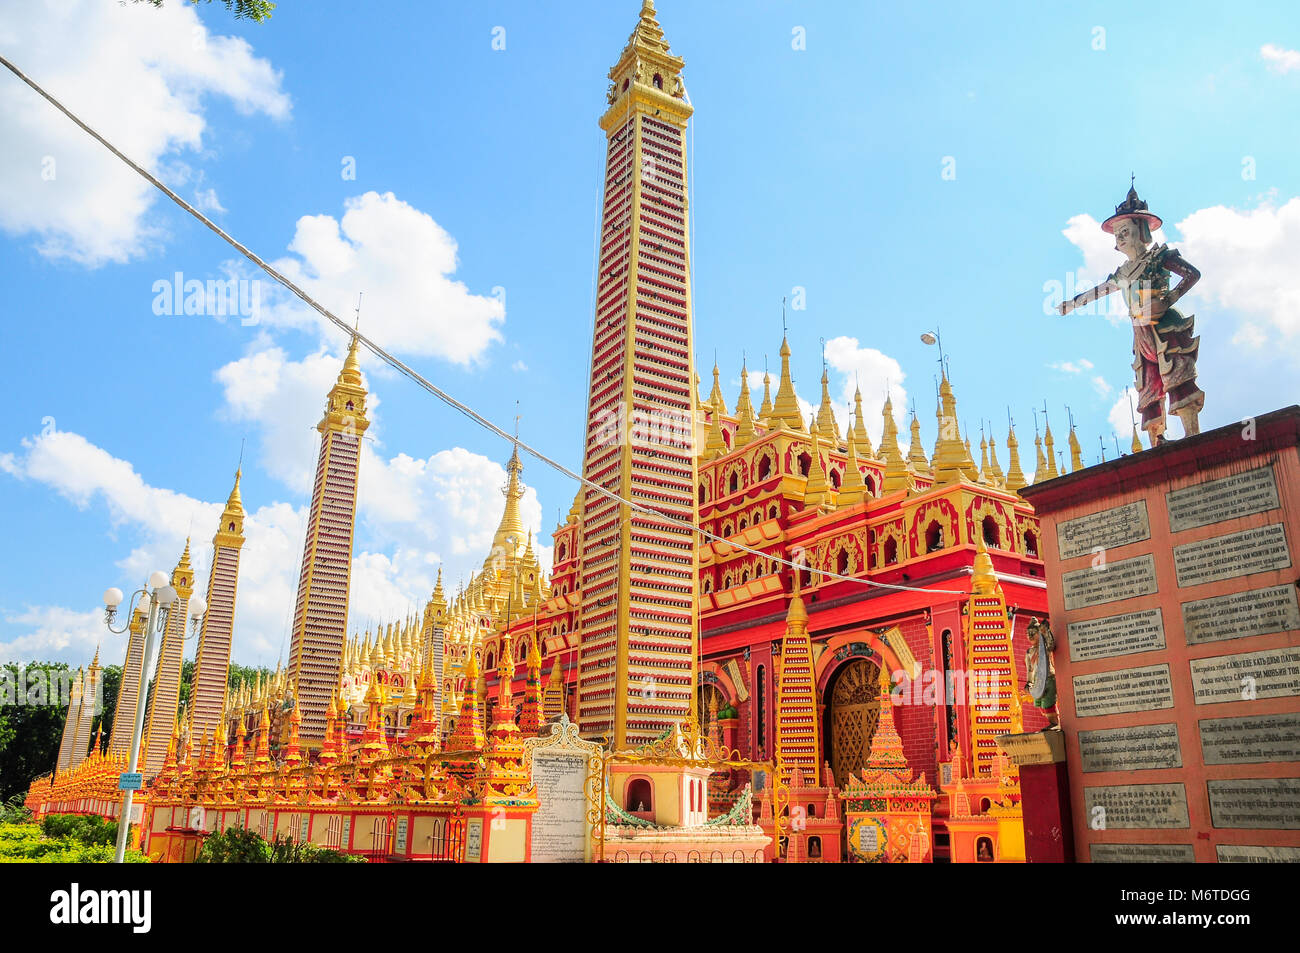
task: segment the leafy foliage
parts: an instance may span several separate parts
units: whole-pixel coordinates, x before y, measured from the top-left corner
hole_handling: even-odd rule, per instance
[[[29,704],[23,698],[21,703],[0,705],[0,800],[7,801],[17,794],[24,794],[33,779],[52,770],[55,765],[67,711],[66,705],[61,708],[57,703]],[[19,665],[11,663],[5,666],[16,683],[31,684],[39,679],[39,670],[68,671],[65,663],[30,662],[26,668],[25,681],[20,679]]]
[[[51,837],[44,832],[42,825],[27,823],[0,823],[0,863],[111,863],[114,857],[114,844],[87,843],[73,836]],[[141,863],[148,861],[140,852],[127,850],[126,861],[130,863]]]
[[[227,10],[233,12],[236,19],[247,19],[256,22],[263,22],[270,18],[276,4],[267,0],[221,0]],[[161,7],[164,0],[145,0],[156,7]],[[191,3],[197,4],[199,0],[190,0]],[[211,0],[204,0],[210,4]]]
[[[49,815],[42,819],[40,826],[43,833],[49,838],[70,838],[89,846],[102,845],[114,846],[116,842],[118,827],[117,821],[111,821],[95,815]]]
[[[366,862],[363,858],[308,844],[299,843],[289,838],[277,835],[273,842],[268,842],[254,831],[235,828],[222,832],[216,832],[206,838],[202,849],[196,859],[197,863],[349,863]]]

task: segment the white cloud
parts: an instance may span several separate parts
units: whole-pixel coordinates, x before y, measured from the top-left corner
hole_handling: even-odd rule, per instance
[[[910,416],[907,412],[908,396],[903,384],[905,375],[898,361],[874,348],[862,347],[857,339],[849,336],[838,336],[825,342],[825,355],[828,366],[843,376],[839,387],[840,398],[836,406],[837,421],[845,427],[855,408],[854,393],[860,387],[863,397],[863,416],[874,447],[878,447],[883,429],[883,395],[887,389],[892,401],[895,419],[898,423],[901,437],[905,442],[909,437]]]
[[[6,613],[4,620],[8,625],[24,627],[29,630],[11,641],[0,643],[0,663],[40,660],[64,660],[75,666],[88,662],[105,640],[106,632],[102,609],[80,612],[56,606],[27,606],[23,611]],[[115,657],[116,645],[112,643],[102,648],[101,663],[121,664]]]
[[[1295,354],[1300,344],[1300,270],[1296,266],[1300,237],[1300,198],[1293,198],[1279,207],[1266,200],[1253,209],[1244,211],[1216,206],[1194,212],[1176,225],[1185,239],[1178,244],[1184,256],[1199,268],[1204,276],[1189,297],[1187,311],[1194,311],[1199,304],[1211,305],[1217,313],[1230,312],[1237,319],[1231,337],[1220,331],[1220,339],[1253,348],[1286,346]]]
[[[480,567],[503,507],[499,488],[507,482],[503,465],[458,447],[420,460],[402,454],[385,461],[368,445],[362,461],[358,520],[369,539],[354,554],[350,628],[363,627],[368,621],[393,620],[423,608],[440,563],[448,584]],[[226,495],[209,502],[147,483],[134,467],[75,433],[58,431],[25,439],[19,452],[0,455],[0,471],[14,478],[46,485],[83,511],[103,506],[109,528],[118,535],[127,530],[137,542],[117,563],[118,574],[105,569],[105,585],[135,588],[155,569],[171,570],[180,555],[187,529],[193,525],[191,552],[197,591],[204,592],[211,552],[208,534],[215,528]],[[242,550],[235,636],[235,659],[244,663],[274,663],[286,650],[305,530],[305,508],[278,501],[255,506],[245,485],[246,543]],[[79,605],[72,607],[30,606],[5,616],[10,627],[28,628],[0,646],[0,658],[61,658],[77,663],[104,630],[95,606]],[[520,503],[524,525],[539,532],[543,511],[531,486]],[[544,568],[551,566],[551,548],[533,543]]]
[[[275,267],[340,318],[352,315],[362,294],[360,316],[362,332],[392,352],[420,356],[433,356],[464,365],[480,360],[488,347],[502,338],[500,327],[505,317],[504,294],[475,295],[461,281],[451,278],[458,266],[458,243],[430,216],[388,193],[369,192],[347,200],[341,220],[326,214],[299,217],[289,249],[294,255],[275,262]],[[333,325],[272,284],[273,303],[263,307],[263,322],[267,325],[322,329],[322,338],[333,341],[341,336]]]
[[[1139,423],[1136,411],[1136,401],[1130,389],[1126,387],[1119,395],[1108,412],[1107,419],[1113,432],[1118,436],[1122,448],[1127,449],[1131,441],[1132,432],[1135,424]]]
[[[1219,325],[1214,336],[1223,342],[1257,350],[1285,348],[1290,356],[1300,356],[1300,271],[1295,266],[1296,248],[1300,246],[1300,197],[1278,205],[1267,197],[1252,209],[1240,210],[1219,205],[1197,210],[1175,225],[1182,239],[1174,243],[1183,256],[1201,271],[1203,278],[1178,307],[1185,313],[1200,313],[1197,324],[1198,333],[1204,331],[1206,319]],[[1111,240],[1088,214],[1073,217],[1063,233],[1082,251],[1084,262],[1076,292],[1104,278],[1119,261]],[[1111,304],[1102,310],[1115,324],[1128,324],[1119,295],[1110,295]],[[1158,230],[1154,237],[1157,242],[1169,240]]]
[[[528,368],[527,364],[522,360],[517,360],[511,365],[511,369],[516,372],[526,372]]]
[[[1096,375],[1091,378],[1091,382],[1094,389],[1101,398],[1105,398],[1109,396],[1113,389],[1109,383],[1101,375]]]
[[[31,77],[139,164],[152,169],[167,165],[183,180],[189,175],[175,160],[178,153],[198,153],[205,148],[205,97],[228,99],[239,111],[284,119],[290,114],[290,100],[281,87],[281,76],[242,39],[209,33],[190,4],[103,3],[98,0],[49,0],[0,6],[0,46]],[[0,151],[0,230],[33,237],[41,254],[92,266],[136,258],[161,241],[160,226],[147,214],[158,198],[157,191],[27,87],[6,74],[0,89],[0,127],[5,128],[5,148]]]
[[[1091,370],[1094,366],[1092,362],[1082,358],[1077,361],[1062,361],[1054,362],[1048,365],[1050,368],[1067,373],[1076,374],[1080,374],[1087,370]]]
[[[311,492],[319,446],[319,434],[315,428],[323,413],[325,397],[337,378],[343,359],[342,354],[332,354],[323,347],[299,361],[290,360],[282,348],[269,345],[262,339],[249,354],[218,369],[214,375],[223,388],[224,402],[219,414],[230,420],[253,424],[258,428],[260,439],[259,463],[273,476],[301,496]],[[380,399],[372,394],[367,403],[368,414],[373,422]],[[377,428],[372,426],[367,436],[373,439]]]
[[[1262,46],[1260,50],[1260,55],[1269,65],[1269,69],[1275,72],[1284,74],[1296,70],[1300,70],[1300,51],[1286,49],[1270,43]]]

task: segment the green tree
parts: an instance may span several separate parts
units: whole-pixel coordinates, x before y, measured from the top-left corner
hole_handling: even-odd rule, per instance
[[[276,4],[265,0],[221,0],[225,7],[234,14],[236,19],[247,19],[256,22],[264,22],[270,18]],[[159,8],[163,6],[163,0],[143,0]],[[200,0],[188,0],[196,5]],[[204,0],[204,2],[211,3],[211,0]],[[134,2],[142,2],[142,0],[134,0]]]
[[[57,679],[48,679],[47,673],[67,672],[69,667],[64,663],[30,662],[26,667],[25,676],[15,662],[4,667],[9,670],[5,675],[11,685],[34,685],[41,679],[48,688],[39,696],[30,694],[0,701],[0,756],[0,801],[7,801],[16,794],[25,794],[32,779],[54,770],[67,712],[66,700],[50,696],[58,693],[47,690],[51,683],[57,685]]]

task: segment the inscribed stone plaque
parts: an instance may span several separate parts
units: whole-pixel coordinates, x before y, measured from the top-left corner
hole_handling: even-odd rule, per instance
[[[1190,669],[1196,704],[1206,704],[1300,695],[1300,649],[1279,648],[1239,654],[1191,660]]]
[[[1062,522],[1056,528],[1060,558],[1064,560],[1093,552],[1097,548],[1107,549],[1145,540],[1150,538],[1149,520],[1145,500],[1139,500],[1131,503]]]
[[[533,819],[532,858],[537,863],[582,863],[585,858],[585,844],[587,825],[587,802],[585,788],[588,775],[587,756],[580,752],[548,752],[539,749],[533,756],[533,777],[541,805]]]
[[[1105,563],[1103,568],[1090,566],[1062,574],[1066,610],[1072,610],[1152,594],[1158,590],[1153,556],[1148,554],[1128,559]]]
[[[1216,845],[1218,863],[1300,863],[1300,847],[1274,846]]]
[[[1204,762],[1210,765],[1273,762],[1291,762],[1300,760],[1300,712],[1292,712],[1199,720],[1199,724]]]
[[[1292,778],[1272,779],[1223,779],[1206,781],[1214,828],[1265,829],[1300,829],[1300,779]]]
[[[1085,787],[1085,813],[1090,825],[1097,829],[1188,828],[1189,824],[1186,792],[1183,783],[1162,783]]]
[[[1083,772],[1140,770],[1183,767],[1177,725],[1172,723],[1097,730],[1082,730],[1077,733]]]
[[[1070,622],[1067,626],[1067,638],[1072,662],[1119,656],[1166,648],[1162,611],[1159,607],[1150,609],[1078,622]]]
[[[1195,862],[1194,849],[1191,845],[1137,844],[1101,844],[1095,843],[1090,845],[1090,861],[1096,863],[1191,863]]]
[[[1161,662],[1155,665],[1084,675],[1073,676],[1073,683],[1076,717],[1090,717],[1121,713],[1166,709],[1174,707],[1169,665]]]
[[[1180,588],[1267,571],[1288,568],[1291,562],[1284,526],[1280,522],[1176,546],[1173,550],[1177,583]]]
[[[1267,511],[1279,507],[1279,500],[1272,465],[1266,465],[1255,469],[1168,492],[1166,498],[1171,532],[1175,533],[1225,520]]]
[[[548,734],[524,741],[525,760],[530,764],[540,806],[533,818],[531,848],[533,861],[545,863],[581,863],[588,859],[590,842],[588,807],[599,798],[596,792],[599,775],[600,745],[581,739],[576,726],[563,713],[558,721],[550,725]]]
[[[1300,608],[1295,587],[1290,584],[1263,588],[1182,603],[1185,640],[1190,645],[1300,629]]]

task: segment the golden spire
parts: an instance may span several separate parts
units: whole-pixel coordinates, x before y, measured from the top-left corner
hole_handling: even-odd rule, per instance
[[[240,490],[242,467],[236,471],[234,484],[222,513],[219,527],[213,545],[237,548],[242,547],[244,541],[243,526],[245,515]]]
[[[829,392],[828,372],[824,363],[821,379],[821,404],[818,411],[817,421],[819,432],[828,435],[833,444],[838,440],[839,428],[835,417],[832,403]]]
[[[746,445],[757,437],[757,432],[755,428],[753,411],[748,382],[747,362],[742,359],[741,387],[737,405],[737,426],[734,443],[737,448]]]
[[[1134,423],[1132,434],[1131,453],[1139,453],[1143,450],[1139,439],[1138,430]]]
[[[1015,425],[1009,425],[1006,431],[1006,451],[1010,456],[1011,462],[1006,469],[1006,489],[1013,490],[1019,490],[1028,482],[1024,476],[1024,472],[1021,468],[1021,446],[1015,437]]]
[[[509,572],[522,547],[524,528],[520,512],[520,501],[524,493],[520,481],[520,474],[523,468],[519,458],[518,445],[516,442],[507,465],[508,483],[504,492],[506,501],[501,519],[493,539],[492,551],[484,561],[484,570],[491,568],[498,557],[506,559],[504,569]]]
[[[854,435],[858,451],[862,457],[867,458],[874,456],[874,451],[865,425],[862,406],[862,398],[860,389],[855,386],[855,408]]]
[[[759,419],[763,422],[765,426],[770,426],[770,418],[772,414],[772,403],[770,393],[770,376],[765,368],[763,379],[764,386],[762,402],[758,412]]]
[[[914,472],[920,474],[928,474],[930,470],[929,462],[925,454],[921,440],[919,420],[914,411],[910,427],[910,445],[908,459],[909,464]]]
[[[193,592],[194,575],[190,561],[190,537],[187,536],[185,547],[176,567],[174,568],[171,579],[171,584],[181,599],[188,600]]]
[[[354,333],[346,357],[337,379],[327,396],[325,413],[316,428],[323,434],[328,430],[360,436],[370,426],[366,414],[366,401],[367,393],[363,385],[357,352],[359,339]]]
[[[861,504],[869,495],[867,486],[859,468],[856,445],[855,427],[850,423],[846,433],[847,446],[846,451],[847,455],[845,473],[837,497],[837,509]]]
[[[715,415],[727,415],[728,411],[726,406],[725,399],[720,386],[720,374],[718,365],[715,363],[712,373],[713,377],[713,386],[708,401]]]
[[[1006,481],[1006,477],[1000,466],[996,452],[996,445],[995,438],[990,434],[988,439],[990,458],[991,473],[995,484],[999,486],[1005,485]]]
[[[954,482],[966,477],[975,478],[973,459],[967,471],[968,452],[961,438],[957,420],[956,398],[945,370],[941,378],[937,418],[939,432],[932,461],[933,473],[937,483]]]
[[[1084,464],[1082,458],[1081,446],[1078,440],[1075,427],[1072,424],[1069,430],[1068,441],[1070,451],[1071,465],[1071,472],[1076,472],[1084,468]]]
[[[985,436],[982,432],[980,445],[981,453],[981,462],[979,474],[979,482],[991,485],[994,481],[990,466],[988,450],[989,445]]]
[[[803,422],[790,371],[790,359],[791,351],[787,340],[784,336],[780,350],[781,364],[780,381],[772,412],[774,424],[798,431],[803,431]]]
[[[709,431],[701,458],[704,461],[712,460],[727,453],[728,449],[724,439],[721,427],[721,414],[716,409],[710,413]]]
[[[344,383],[356,386],[360,386],[362,382],[360,366],[358,356],[359,337],[355,332],[351,339],[346,357],[338,378],[339,383]]]
[[[982,533],[976,532],[976,555],[974,561],[972,573],[972,595],[992,595],[997,588],[998,584],[993,564],[985,545]]]
[[[821,459],[821,448],[819,430],[815,418],[811,418],[809,424],[811,462],[809,474],[804,493],[804,508],[827,508],[833,505],[834,495]]]
[[[883,425],[880,455],[885,461],[884,478],[882,484],[882,493],[890,493],[900,489],[910,489],[914,484],[906,462],[901,453],[897,439],[897,426],[893,416],[892,398],[888,394],[882,411]]]
[[[1042,438],[1036,427],[1035,437],[1034,441],[1036,450],[1036,467],[1034,475],[1034,482],[1038,483],[1048,478],[1046,460],[1044,454]]]
[[[1050,426],[1050,422],[1047,421],[1045,416],[1045,432],[1044,441],[1046,461],[1047,462],[1046,475],[1048,479],[1055,479],[1060,475],[1058,469],[1054,449],[1054,442]],[[1036,473],[1035,480],[1038,483],[1038,477]]]

